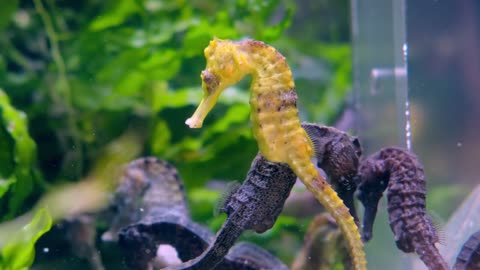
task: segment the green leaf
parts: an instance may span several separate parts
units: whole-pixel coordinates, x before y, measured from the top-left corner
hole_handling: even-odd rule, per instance
[[[166,81],[157,81],[152,84],[152,92],[151,107],[154,112],[158,112],[165,108],[176,108],[183,107],[189,105],[196,105],[201,99],[203,92],[200,87],[185,88],[174,91],[169,90],[168,85]]]
[[[202,54],[204,49],[208,44],[212,37],[209,29],[208,22],[204,21],[194,27],[190,28],[187,32],[183,40],[183,50],[186,57],[191,57],[197,55]]]
[[[205,139],[211,136],[216,133],[223,133],[230,129],[232,125],[236,124],[240,124],[248,122],[248,118],[250,111],[250,105],[247,103],[237,103],[239,104],[232,105],[227,111],[224,117],[221,118],[212,125],[207,128],[203,134],[204,138]]]
[[[231,18],[229,18],[227,13],[223,11],[217,12],[217,22],[213,24],[206,19],[203,20],[188,30],[183,41],[183,50],[186,57],[191,57],[197,55],[203,55],[203,52],[206,46],[208,46],[210,40],[214,37],[218,37],[224,39],[235,39],[242,35],[230,25],[231,23]]]
[[[36,147],[35,143],[30,136],[28,130],[28,125],[26,115],[22,112],[17,110],[11,106],[8,96],[0,88],[0,102],[1,124],[13,142],[13,159],[15,168],[10,176],[10,179],[2,186],[12,185],[12,196],[10,196],[9,205],[10,214],[15,214],[21,206],[25,198],[32,192],[34,183],[33,181],[32,170],[36,156]],[[4,164],[0,164],[0,166],[5,166]]]
[[[129,16],[141,10],[139,6],[138,7],[138,2],[134,0],[122,0],[118,1],[114,1],[110,11],[102,14],[90,23],[89,29],[93,31],[98,31],[102,30],[122,24]]]
[[[169,146],[171,138],[171,133],[169,128],[167,122],[162,119],[158,119],[154,127],[153,133],[152,136],[152,152],[158,155],[159,153],[163,153]]]
[[[115,86],[114,91],[116,94],[129,97],[130,96],[135,96],[139,94],[139,93],[146,81],[146,77],[144,73],[143,73],[139,71],[135,70],[127,74],[122,78],[120,80]]]
[[[131,49],[120,51],[122,52],[112,57],[106,57],[105,62],[100,70],[97,71],[96,76],[97,80],[103,83],[112,84],[120,80],[129,73],[137,68],[139,63],[148,56],[148,49],[142,48],[140,49]]]
[[[152,88],[152,92],[151,107],[154,112],[158,112],[165,108],[178,108],[190,105],[197,106],[201,99],[202,99],[203,91],[200,86],[194,87],[179,88],[175,91],[170,90],[166,81],[158,81],[153,83]],[[249,99],[249,93],[236,87],[229,87],[223,92],[218,101],[218,104],[232,105],[233,104],[244,104],[248,105]]]
[[[8,179],[0,179],[0,198],[2,198],[4,194],[8,191],[9,187],[15,182],[15,178],[12,177]]]
[[[1,251],[0,264],[0,268],[6,270],[13,270],[28,269],[33,262],[35,254],[34,246],[36,242],[45,232],[49,231],[52,225],[52,219],[47,209],[43,208],[39,208],[36,212],[31,222],[12,235],[12,236]]]
[[[13,149],[14,143],[12,139],[8,133],[3,123],[0,127],[0,179],[9,177],[13,173],[14,167],[14,160],[13,155],[14,157]],[[0,115],[1,113],[1,107],[0,109]]]
[[[277,24],[273,26],[264,28],[264,29],[260,34],[260,39],[266,41],[266,42],[278,39],[283,33],[290,25],[292,21],[294,13],[294,10],[293,5],[289,5],[286,9],[283,19]]]
[[[140,63],[139,66],[141,72],[148,72],[151,79],[160,80],[168,80],[174,77],[178,72],[180,68],[181,62],[181,55],[178,51],[170,49],[165,50],[157,51],[148,56],[147,59]]]

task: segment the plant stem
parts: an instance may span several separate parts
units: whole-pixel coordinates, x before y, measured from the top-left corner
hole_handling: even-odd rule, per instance
[[[79,177],[83,169],[83,164],[82,151],[80,137],[80,133],[76,124],[75,111],[72,102],[71,91],[71,87],[67,78],[67,71],[65,63],[60,50],[57,33],[55,31],[52,19],[43,5],[41,0],[33,0],[37,12],[38,12],[45,27],[46,34],[50,43],[50,52],[53,58],[54,63],[58,70],[58,85],[54,89],[59,92],[50,91],[50,94],[53,100],[57,99],[56,103],[61,105],[65,108],[67,121],[67,127],[71,135],[72,147],[68,149],[75,149],[69,153],[73,155],[74,159],[77,164],[76,169],[73,175]],[[59,100],[57,94],[61,95]]]

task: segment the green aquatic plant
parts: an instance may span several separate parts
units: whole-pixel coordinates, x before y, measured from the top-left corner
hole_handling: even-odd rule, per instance
[[[18,270],[29,269],[29,267],[33,262],[35,254],[34,246],[37,240],[45,233],[50,230],[52,223],[52,219],[49,212],[46,208],[39,208],[36,212],[30,222],[17,231],[12,234],[7,241],[1,248],[0,259],[0,269],[9,270]]]
[[[24,201],[31,195],[36,184],[37,175],[35,174],[36,146],[28,131],[27,118],[25,113],[16,109],[11,105],[8,97],[2,89],[0,89],[0,182],[0,202],[4,202],[8,206],[3,213],[8,213],[3,216],[0,216],[0,220],[16,215],[24,205]],[[33,262],[34,254],[34,245],[38,238],[50,229],[52,221],[47,209],[39,209],[29,223],[19,230],[15,231],[8,239],[3,239],[0,248],[0,269],[27,269],[29,265]]]
[[[36,183],[35,167],[36,155],[36,144],[30,136],[27,123],[27,117],[25,113],[14,108],[11,104],[8,97],[2,89],[0,89],[0,158],[0,199],[5,196],[8,208],[6,217],[18,214],[24,200],[31,194]]]
[[[5,34],[0,37],[0,48],[6,53],[0,57],[0,86],[4,87],[14,103],[28,114],[33,137],[44,140],[39,146],[39,164],[48,179],[77,179],[84,175],[92,165],[92,157],[96,156],[99,148],[120,135],[130,126],[135,126],[139,134],[149,134],[144,141],[145,148],[154,154],[186,164],[183,168],[196,172],[196,183],[200,184],[214,174],[226,174],[227,168],[207,165],[216,164],[226,152],[235,151],[232,141],[239,140],[244,144],[253,141],[245,125],[234,112],[249,112],[247,107],[225,107],[228,117],[216,116],[215,120],[223,119],[223,128],[240,129],[237,136],[222,139],[225,143],[210,147],[210,142],[219,138],[219,126],[202,136],[186,134],[184,128],[175,125],[175,118],[181,119],[188,107],[194,105],[198,97],[191,88],[195,88],[198,75],[194,70],[202,65],[202,49],[214,35],[219,35],[234,38],[249,36],[269,41],[280,39],[291,22],[294,9],[293,2],[231,0],[227,1],[152,1],[148,0],[90,1],[75,4],[41,0],[35,0],[33,6],[13,0],[8,8],[1,10],[6,14],[0,18]],[[231,89],[229,97],[219,102],[228,104],[237,103],[248,95],[238,89]],[[236,160],[244,160],[242,167],[246,172],[249,158],[256,153],[253,146]],[[187,181],[193,177],[187,175]]]
[[[200,98],[197,70],[204,66],[203,49],[214,36],[238,39],[249,37],[275,44],[290,57],[293,71],[302,74],[307,68],[303,64],[312,62],[327,69],[326,76],[300,76],[299,85],[315,86],[315,97],[329,96],[329,102],[324,106],[312,106],[304,101],[306,110],[300,113],[305,120],[317,119],[319,114],[326,120],[333,120],[349,88],[349,45],[327,40],[321,44],[310,37],[292,39],[286,31],[294,22],[296,3],[290,0],[276,1],[227,0],[219,1],[92,0],[78,2],[47,0],[22,1],[13,0],[5,2],[0,11],[0,87],[5,89],[2,98],[0,142],[0,220],[7,221],[25,212],[52,187],[86,178],[100,163],[98,158],[106,147],[129,131],[133,131],[140,151],[167,159],[178,167],[191,193],[190,201],[197,201],[196,194],[210,195],[203,184],[212,179],[239,179],[243,177],[257,148],[247,120],[249,116],[248,95],[243,86],[229,88],[218,102],[217,113],[211,115],[206,128],[201,132],[188,132],[185,126],[176,124],[187,116]],[[221,217],[211,217],[214,202],[209,198],[207,203],[191,212],[211,227],[220,226]],[[286,231],[274,228],[259,242],[274,241]],[[290,217],[279,217],[288,222],[276,226],[293,227]],[[8,123],[14,123],[16,128],[12,134]],[[297,24],[292,31],[303,28]],[[291,229],[292,235],[302,233]],[[268,244],[275,248],[280,245]],[[289,256],[290,252],[280,251]]]

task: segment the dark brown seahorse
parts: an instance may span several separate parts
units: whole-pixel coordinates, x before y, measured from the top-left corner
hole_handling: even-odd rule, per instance
[[[123,177],[112,202],[116,209],[116,213],[112,221],[110,230],[104,235],[104,239],[111,239],[118,235],[119,244],[124,251],[126,266],[131,269],[152,269],[154,264],[158,245],[168,244],[174,247],[182,261],[187,261],[200,255],[204,250],[208,248],[214,237],[209,230],[191,221],[188,211],[183,185],[176,170],[171,164],[153,157],[139,159],[130,163],[125,170]],[[281,269],[284,264],[264,250],[253,245],[239,244],[230,251],[220,265],[221,269],[229,269],[250,270],[265,269],[264,266],[270,269]],[[260,257],[247,255],[251,253],[264,254]]]
[[[259,153],[252,163],[251,167],[243,184],[231,193],[226,200],[224,205],[221,210],[228,215],[227,219],[217,234],[215,240],[203,254],[195,259],[180,265],[168,269],[195,269],[199,270],[216,269],[221,269],[220,264],[230,248],[245,230],[253,230],[258,233],[264,232],[272,227],[281,211],[285,201],[289,194],[296,180],[296,175],[287,164],[270,162],[261,155]]]
[[[349,208],[350,213],[357,223],[359,221],[354,202],[354,196],[357,186],[357,176],[359,161],[362,152],[360,143],[357,137],[351,136],[341,130],[331,127],[307,123],[302,123],[302,128],[304,128],[313,144],[317,161],[317,166],[323,170],[327,174],[329,182],[347,207]]]
[[[271,228],[283,208],[286,199],[289,195],[296,178],[294,173],[287,164],[269,162],[259,153],[253,162],[245,180],[242,185],[228,196],[222,210],[229,216],[218,233],[214,242],[206,252],[199,257],[175,269],[214,269],[244,230],[253,230],[257,233],[261,233]],[[308,133],[315,149],[318,166],[324,170],[337,188],[341,191],[342,199],[351,204],[351,212],[356,216],[353,200],[353,193],[356,189],[354,178],[357,174],[358,160],[360,153],[360,147],[356,139],[334,128],[306,123],[301,124]]]
[[[423,166],[414,154],[399,148],[390,147],[382,149],[361,162],[359,169],[360,182],[358,198],[365,207],[363,237],[366,242],[372,237],[372,229],[379,201],[385,189],[387,188],[388,209],[390,226],[394,234],[397,247],[405,253],[416,252],[429,269],[449,269],[448,265],[440,254],[435,245],[439,240],[436,230],[426,212],[426,184]]]
[[[469,239],[465,242],[460,251],[457,257],[454,265],[453,270],[476,270],[480,269],[480,231],[478,231],[471,235]]]

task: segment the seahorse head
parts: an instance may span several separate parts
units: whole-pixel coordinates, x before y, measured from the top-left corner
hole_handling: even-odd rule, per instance
[[[207,61],[205,70],[201,72],[202,86],[204,92],[204,96],[200,104],[192,117],[185,122],[190,128],[200,128],[206,116],[214,106],[221,92],[226,88],[236,83],[251,71],[246,53],[241,48],[240,43],[231,41],[214,38],[204,52]]]

